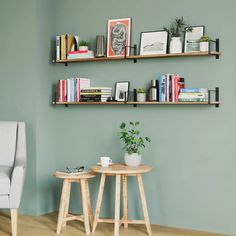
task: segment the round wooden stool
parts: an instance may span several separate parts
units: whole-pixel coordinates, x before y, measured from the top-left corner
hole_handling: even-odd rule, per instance
[[[67,221],[78,220],[84,222],[84,223],[86,234],[90,234],[90,223],[92,226],[93,220],[92,211],[91,207],[90,196],[89,192],[88,179],[97,176],[93,172],[79,173],[68,174],[64,172],[55,172],[54,175],[57,178],[63,179],[63,184],[60,203],[57,226],[57,234],[60,234],[62,227],[66,227],[66,225]],[[68,213],[69,207],[70,198],[71,184],[72,182],[80,183],[82,200],[82,204],[83,214],[81,215],[73,215]]]
[[[151,235],[152,233],[149,219],[147,206],[144,189],[142,178],[142,174],[145,173],[150,172],[152,168],[146,165],[142,165],[135,167],[130,167],[123,164],[113,164],[108,167],[94,166],[91,168],[94,172],[102,174],[100,184],[96,208],[94,216],[94,220],[93,224],[92,233],[94,233],[96,229],[97,223],[100,222],[114,223],[114,236],[119,236],[119,228],[121,224],[124,224],[124,228],[128,228],[128,224],[145,224],[147,229],[148,234]],[[136,176],[138,181],[138,185],[141,198],[141,203],[143,210],[144,220],[128,220],[128,208],[127,177],[129,176]],[[115,219],[100,219],[99,217],[101,206],[104,188],[105,182],[107,176],[116,176],[115,204]],[[121,179],[123,186],[123,217],[124,218],[120,219],[120,199],[121,183]]]

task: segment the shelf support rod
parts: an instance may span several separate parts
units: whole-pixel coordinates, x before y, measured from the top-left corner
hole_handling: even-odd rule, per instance
[[[215,101],[218,102],[219,102],[219,87],[216,87],[215,90]],[[216,104],[217,109],[219,106],[219,104]]]
[[[125,57],[123,58],[127,59],[127,48],[131,49],[129,48],[133,49],[133,55],[136,56],[137,56],[137,46],[135,43],[134,46],[127,46],[126,44],[125,49],[125,56],[124,54]],[[137,61],[137,59],[134,59],[134,63],[138,62]]]
[[[219,38],[216,38],[216,40],[209,40],[209,45],[208,54],[211,55],[212,55],[211,50],[211,43],[215,43],[215,51],[219,53],[220,51],[220,42]],[[219,55],[215,55],[215,58],[218,59],[219,59]]]

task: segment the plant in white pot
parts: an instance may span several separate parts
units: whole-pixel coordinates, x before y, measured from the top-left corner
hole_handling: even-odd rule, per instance
[[[209,36],[205,35],[201,37],[200,40],[200,51],[204,52],[209,51],[209,43],[210,39]]]
[[[181,37],[184,31],[184,29],[186,25],[185,21],[184,21],[183,17],[178,18],[177,16],[171,25],[170,28],[168,28],[164,27],[163,29],[168,32],[171,38],[169,50],[170,53],[181,53],[182,51],[182,46]],[[187,28],[190,30],[190,27]]]
[[[130,126],[129,130],[125,122],[123,122],[120,126],[120,138],[124,144],[124,148],[126,152],[124,157],[125,161],[125,164],[129,166],[136,166],[140,165],[141,161],[141,158],[140,149],[145,148],[145,142],[151,142],[150,138],[146,137],[142,137],[140,136],[140,132],[137,128],[137,126],[141,123],[138,121],[134,122],[129,122]]]
[[[82,39],[79,43],[79,50],[82,51],[88,51],[88,49],[89,43],[87,41],[83,40]]]
[[[146,100],[146,96],[145,89],[143,88],[138,88],[137,91],[137,101],[140,102],[145,102]]]

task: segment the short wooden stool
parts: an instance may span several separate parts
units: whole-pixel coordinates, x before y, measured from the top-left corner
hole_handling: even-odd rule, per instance
[[[142,178],[142,174],[151,171],[152,168],[146,165],[142,165],[135,167],[130,167],[123,164],[114,164],[108,167],[94,166],[90,169],[97,173],[101,173],[101,178],[96,208],[94,216],[94,220],[93,224],[92,233],[94,233],[96,229],[97,223],[100,222],[114,223],[114,236],[119,236],[119,228],[121,224],[124,224],[124,228],[128,228],[128,224],[145,224],[147,229],[148,235],[152,234],[148,213],[147,205],[145,195],[143,183]],[[128,203],[127,180],[127,176],[136,176],[138,181],[138,185],[141,199],[141,203],[143,210],[144,220],[128,220]],[[115,219],[103,219],[99,218],[104,188],[105,182],[107,176],[116,176],[115,204]],[[123,218],[120,219],[120,200],[121,184],[121,180],[123,185],[122,187],[123,191]]]
[[[91,206],[89,188],[88,183],[88,179],[97,176],[93,172],[68,174],[63,172],[55,172],[54,175],[57,178],[63,179],[63,184],[60,203],[57,226],[57,234],[60,234],[61,232],[62,227],[66,227],[66,225],[67,221],[78,220],[84,222],[84,223],[86,234],[90,234],[90,223],[92,226],[93,220],[92,211]],[[82,204],[83,214],[81,215],[73,215],[68,213],[69,207],[70,198],[71,184],[72,182],[80,183],[82,200]]]

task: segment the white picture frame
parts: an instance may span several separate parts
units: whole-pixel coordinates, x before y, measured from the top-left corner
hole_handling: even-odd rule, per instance
[[[129,91],[129,86],[130,82],[128,81],[118,81],[120,82],[116,82],[115,91],[115,100],[118,101],[128,101]]]

